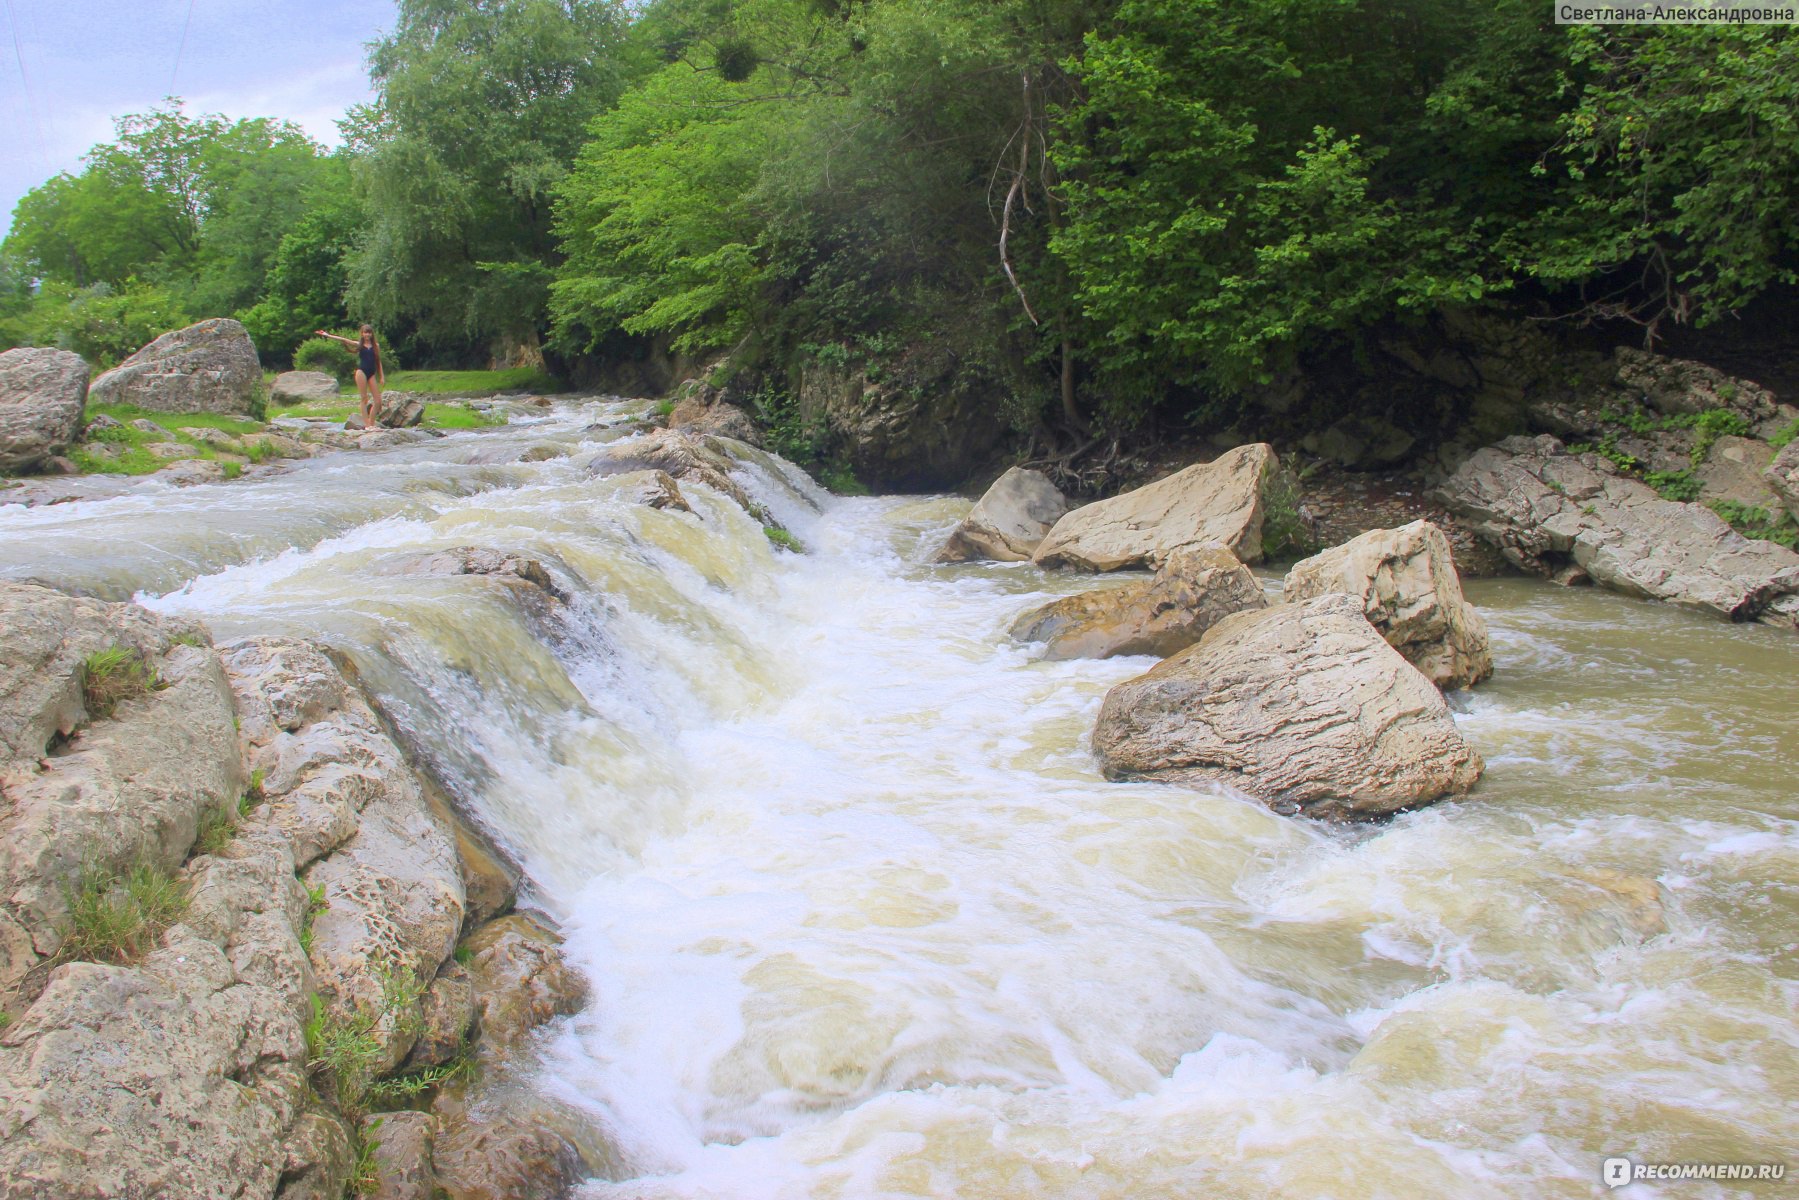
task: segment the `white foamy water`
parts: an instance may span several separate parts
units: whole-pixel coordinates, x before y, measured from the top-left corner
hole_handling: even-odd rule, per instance
[[[1471,588],[1494,628],[1499,675],[1456,704],[1490,771],[1476,797],[1350,832],[1298,824],[1235,796],[1102,781],[1086,744],[1103,693],[1149,661],[1041,663],[1003,635],[1028,605],[1093,583],[1019,566],[924,566],[964,500],[828,499],[773,460],[746,460],[739,476],[809,548],[788,556],[724,499],[689,487],[696,515],[647,510],[579,470],[579,451],[609,437],[591,409],[524,430],[466,435],[390,455],[337,456],[261,482],[20,513],[0,508],[0,570],[108,591],[206,618],[218,635],[295,631],[336,643],[474,814],[522,860],[595,988],[587,1011],[546,1031],[536,1086],[579,1112],[613,1146],[611,1177],[586,1184],[586,1197],[1583,1197],[1598,1194],[1600,1159],[1784,1161],[1799,1131],[1799,994],[1793,985],[1799,869],[1791,732],[1799,711],[1799,639],[1608,596],[1509,580]],[[539,556],[576,600],[563,615],[521,612],[483,580],[395,575],[395,563],[420,551],[475,543]],[[543,444],[574,457],[480,466],[478,449]],[[1741,1184],[1636,1184],[1627,1196],[1727,1196]]]

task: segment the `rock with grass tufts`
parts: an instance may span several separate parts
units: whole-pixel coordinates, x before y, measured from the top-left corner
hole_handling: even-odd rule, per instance
[[[1554,437],[1512,437],[1472,454],[1438,490],[1441,500],[1522,570],[1552,578],[1584,577],[1625,594],[1670,602],[1735,621],[1755,621],[1799,629],[1799,554],[1771,542],[1744,538],[1705,505],[1666,500],[1645,483],[1628,477],[1598,454],[1572,454]]]
[[[54,348],[16,348],[0,353],[0,472],[19,472],[40,468],[75,442],[80,435],[88,390],[88,365],[78,355]]]
[[[1214,543],[1224,546],[1243,562],[1256,563],[1263,557],[1264,487],[1281,468],[1271,447],[1259,443],[1239,447],[1208,463],[1196,464],[1147,486],[1070,511],[1054,525],[1033,557],[1039,565],[1105,571],[1162,563],[1174,550]]]
[[[1764,479],[1794,519],[1799,521],[1799,438],[1785,446],[1777,453],[1764,472]]]
[[[1493,663],[1485,622],[1463,595],[1448,540],[1436,526],[1421,519],[1394,530],[1371,530],[1344,544],[1297,563],[1284,579],[1283,597],[1293,603],[1332,592],[1358,597],[1369,621],[1395,649],[1442,689],[1467,688],[1491,675]]]
[[[1466,793],[1482,773],[1481,758],[1461,737],[1439,690],[1383,640],[1365,618],[1360,599],[1329,593],[1311,600],[1228,616],[1209,631],[1200,643],[1109,692],[1092,739],[1108,777],[1239,788],[1281,813],[1339,820],[1375,817]]]
[[[250,414],[259,410],[263,384],[261,367],[254,344],[239,321],[217,317],[159,337],[93,381],[88,395],[93,403],[126,404],[157,411]]]
[[[1012,562],[1029,561],[1053,526],[1068,510],[1067,498],[1040,472],[1013,466],[988,489],[934,557],[936,563],[951,563],[981,560]]]
[[[1175,550],[1152,578],[1117,588],[1095,590],[1060,599],[1026,613],[1012,627],[1012,636],[1019,641],[1046,643],[1045,657],[1052,660],[1137,655],[1169,656],[1198,642],[1205,632],[1223,618],[1237,612],[1265,607],[1268,600],[1255,576],[1228,551],[1215,545]]]

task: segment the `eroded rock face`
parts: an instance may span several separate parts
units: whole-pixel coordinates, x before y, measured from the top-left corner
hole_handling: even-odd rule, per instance
[[[433,1121],[428,1113],[400,1111],[369,1118],[364,1121],[364,1138],[376,1143],[375,1158],[379,1180],[372,1200],[435,1200],[437,1183],[433,1159]]]
[[[435,576],[475,575],[527,585],[558,601],[566,601],[567,597],[540,560],[513,552],[491,547],[463,546],[405,558],[393,563],[390,570],[396,574]]]
[[[1794,440],[1779,451],[1764,472],[1764,479],[1795,520],[1799,520],[1799,440]]]
[[[263,379],[255,347],[241,323],[227,318],[215,318],[162,335],[92,382],[89,394],[94,403],[130,404],[160,412],[252,413]]]
[[[1332,593],[1312,600],[1229,616],[1211,629],[1200,643],[1108,693],[1092,739],[1108,777],[1237,787],[1281,812],[1335,819],[1374,817],[1466,792],[1476,783],[1484,764],[1461,737],[1438,689],[1386,643],[1365,619],[1359,599]]]
[[[1196,643],[1218,621],[1237,612],[1265,607],[1268,602],[1259,582],[1245,566],[1221,546],[1180,549],[1171,554],[1153,578],[1120,588],[1097,590],[1059,599],[1025,614],[1011,628],[1016,641],[1046,643],[1045,657],[1052,660],[1137,655],[1168,657]]]
[[[1105,571],[1160,563],[1174,550],[1217,542],[1245,563],[1262,559],[1263,483],[1279,466],[1271,447],[1258,442],[1232,450],[1212,462],[1191,466],[1166,478],[1130,492],[1078,508],[1059,519],[1033,556],[1038,565]]]
[[[88,365],[78,355],[54,348],[17,348],[0,353],[0,471],[15,472],[36,469],[69,447],[80,435],[88,390]]]
[[[185,860],[202,815],[235,804],[243,783],[230,694],[218,659],[192,624],[164,621],[138,607],[83,599],[32,585],[0,584],[0,785],[8,801],[0,813],[0,1008],[10,1002],[30,972],[59,950],[69,927],[69,898],[87,871],[125,872],[143,862],[171,871]],[[155,674],[152,688],[119,702],[109,716],[87,711],[83,693],[84,664],[90,655],[116,647],[126,650]],[[70,735],[60,754],[42,758],[54,737]]]
[[[464,915],[465,897],[453,834],[431,810],[417,779],[360,694],[348,687],[335,665],[316,647],[297,638],[252,638],[221,646],[237,696],[251,768],[261,771],[269,818],[289,835],[306,886],[322,890],[325,907],[313,916],[310,963],[327,1002],[348,1010],[379,1011],[394,978],[411,977],[421,995],[455,945]],[[383,1070],[398,1066],[412,1046],[411,1021],[386,1022]]]
[[[340,386],[336,378],[328,373],[315,371],[288,371],[277,375],[271,385],[271,398],[279,403],[298,403],[311,400],[335,400],[339,394]]]
[[[742,408],[718,398],[716,391],[697,381],[690,381],[689,388],[667,418],[670,429],[689,430],[697,434],[729,437],[754,446],[762,446],[761,435],[754,421]]]
[[[1778,406],[1771,392],[1754,382],[1737,378],[1694,360],[1677,359],[1627,346],[1616,349],[1617,384],[1659,412],[1672,415],[1695,414],[1718,408],[1738,413],[1753,425],[1776,415]]]
[[[483,1053],[516,1049],[533,1029],[556,1017],[576,1013],[588,995],[585,979],[564,961],[558,937],[523,913],[515,913],[484,925],[467,940],[472,955],[467,964],[479,1017]]]
[[[1394,530],[1376,530],[1294,565],[1283,583],[1283,597],[1293,603],[1329,593],[1343,593],[1360,599],[1367,619],[1395,649],[1442,689],[1468,687],[1491,675],[1493,663],[1485,622],[1463,595],[1447,538],[1434,524],[1420,520]]]
[[[676,481],[702,484],[722,493],[767,527],[780,529],[780,524],[731,477],[732,460],[720,438],[671,429],[660,430],[612,444],[593,455],[586,464],[590,474],[601,477],[654,471]]]
[[[1040,472],[1013,466],[988,489],[934,557],[934,562],[949,563],[982,560],[1009,562],[1029,561],[1051,528],[1068,510],[1067,498]]]
[[[672,476],[662,470],[648,470],[619,476],[619,497],[660,510],[668,510],[691,513],[693,510]]]
[[[1647,485],[1619,474],[1606,460],[1594,454],[1572,455],[1553,437],[1510,438],[1474,454],[1443,484],[1439,493],[1446,506],[1469,521],[1515,565],[1536,574],[1557,578],[1576,568],[1601,585],[1635,596],[1668,601],[1730,619],[1799,627],[1799,555],[1774,543],[1744,538],[1704,505],[1666,501]]]
[[[1750,438],[1727,436],[1718,439],[1710,448],[1703,462],[1693,472],[1701,487],[1700,498],[1702,502],[1722,501],[1764,510],[1777,516],[1783,504],[1765,475],[1774,457],[1774,449],[1765,442]]]
[[[406,1072],[422,1070],[447,1062],[460,1051],[476,1016],[473,981],[467,968],[451,960],[443,966],[422,999],[420,1032],[403,1066]]]

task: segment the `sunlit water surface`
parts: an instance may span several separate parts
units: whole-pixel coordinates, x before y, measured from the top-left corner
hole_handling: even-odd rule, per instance
[[[595,988],[587,1011],[547,1030],[537,1087],[589,1115],[624,1165],[587,1197],[1583,1197],[1598,1194],[1600,1159],[1783,1162],[1799,1145],[1795,940],[1799,938],[1798,638],[1607,595],[1512,579],[1470,585],[1495,635],[1496,678],[1453,703],[1489,769],[1475,796],[1356,831],[1297,824],[1236,796],[1102,781],[1086,742],[1104,692],[1150,661],[1043,663],[1003,635],[1026,606],[1094,583],[1019,566],[926,566],[966,500],[831,498],[780,461],[745,452],[737,477],[797,533],[809,553],[786,555],[726,499],[689,486],[694,514],[650,510],[581,468],[581,456],[624,434],[630,406],[586,404],[532,422],[383,453],[330,455],[253,481],[0,513],[0,572],[204,617],[218,636],[303,633],[345,650],[428,761],[530,872],[532,902],[556,915]],[[487,580],[400,574],[421,550],[487,545],[540,557],[574,599],[562,614],[520,608]],[[1724,1196],[1755,1188],[1693,1182],[1632,1187],[1631,1196]]]

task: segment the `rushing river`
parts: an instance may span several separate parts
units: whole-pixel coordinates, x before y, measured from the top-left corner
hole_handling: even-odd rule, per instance
[[[832,499],[780,461],[746,454],[738,478],[798,535],[808,554],[780,552],[734,504],[692,485],[693,515],[644,508],[579,469],[579,452],[623,434],[629,406],[592,405],[383,453],[329,455],[253,481],[0,513],[0,571],[205,618],[218,638],[282,631],[343,647],[431,763],[529,871],[532,902],[556,916],[595,986],[590,1008],[546,1036],[538,1088],[588,1115],[621,1167],[582,1193],[593,1198],[1592,1197],[1610,1154],[1652,1162],[1782,1162],[1799,1157],[1799,752],[1799,637],[1522,579],[1471,584],[1495,636],[1496,678],[1453,704],[1489,770],[1474,796],[1365,829],[1326,829],[1281,818],[1240,797],[1103,781],[1085,743],[1104,693],[1148,661],[1041,663],[1003,636],[1021,609],[1095,582],[1016,566],[929,567],[930,552],[968,505],[954,498]],[[393,563],[420,550],[474,544],[520,551],[543,560],[575,600],[553,628],[480,579],[397,575]],[[1785,1184],[1638,1183],[1621,1196],[1791,1195]]]

